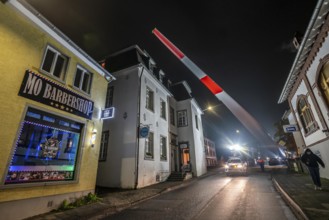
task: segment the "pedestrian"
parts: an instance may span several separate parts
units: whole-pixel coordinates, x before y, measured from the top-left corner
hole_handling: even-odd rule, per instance
[[[303,155],[302,154],[301,160],[308,168],[310,175],[315,186],[315,190],[320,189],[318,190],[322,190],[321,185],[320,175],[319,170],[319,163],[324,169],[325,167],[325,165],[321,158],[319,157],[315,154],[309,149],[306,149]]]
[[[262,172],[264,172],[264,166],[265,162],[261,157],[258,161],[258,163],[260,166]]]

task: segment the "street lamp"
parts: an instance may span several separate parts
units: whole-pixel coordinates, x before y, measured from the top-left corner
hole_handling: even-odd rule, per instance
[[[236,155],[236,153],[240,152],[242,150],[242,146],[238,144],[233,145],[229,146],[229,148],[233,153],[233,157],[237,156]]]
[[[221,105],[222,104],[218,104],[214,106],[209,105],[207,108],[202,110],[204,112],[205,111],[209,111],[207,110],[211,111],[216,107]]]

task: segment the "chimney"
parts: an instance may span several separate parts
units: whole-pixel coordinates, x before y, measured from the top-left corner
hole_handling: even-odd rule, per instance
[[[301,42],[303,38],[302,34],[299,32],[295,32],[293,40],[293,43],[294,47],[298,50],[300,46]]]

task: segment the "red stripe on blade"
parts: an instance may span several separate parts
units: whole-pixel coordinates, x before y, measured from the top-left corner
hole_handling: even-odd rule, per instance
[[[185,55],[173,44],[160,32],[155,28],[152,32],[170,51],[174,54],[177,58],[182,59]]]
[[[203,84],[214,94],[216,95],[217,94],[223,91],[223,89],[215,82],[208,76],[206,76],[200,79]]]

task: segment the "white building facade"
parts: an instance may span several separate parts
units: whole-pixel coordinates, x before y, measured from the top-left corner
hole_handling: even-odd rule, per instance
[[[192,172],[193,176],[201,176],[207,172],[206,166],[205,153],[203,145],[204,141],[203,135],[203,131],[201,117],[202,111],[195,100],[194,98],[189,99],[177,102],[177,117],[178,137],[178,141],[180,152],[181,157],[181,161],[183,165],[189,161],[192,167]]]
[[[104,142],[101,151],[102,158],[100,157],[97,179],[97,185],[107,187],[130,188],[141,188],[164,180],[170,175],[169,158],[169,142],[168,113],[168,101],[171,94],[161,82],[163,73],[159,71],[158,78],[150,71],[150,66],[152,62],[146,53],[136,46],[134,46],[112,55],[118,59],[109,57],[110,66],[112,58],[116,63],[124,62],[126,66],[113,72],[113,75],[116,75],[118,80],[109,87],[108,92],[108,107],[112,105],[115,106],[115,117],[109,120],[104,120],[103,131]]]
[[[299,47],[298,52],[283,90],[279,100],[279,104],[287,100],[290,106],[293,118],[288,119],[292,123],[297,123],[300,129],[302,140],[298,138],[296,140],[297,145],[303,145],[298,147],[304,148],[309,148],[316,154],[321,157],[325,164],[329,164],[329,110],[329,40],[328,36],[329,26],[329,20],[327,16],[329,8],[328,1],[319,1],[311,19],[302,41]],[[329,178],[329,168],[324,169],[320,168],[320,173],[322,177]]]
[[[201,116],[203,112],[191,94],[192,91],[186,81],[181,81],[183,82],[176,83],[170,86],[170,90],[173,95],[169,100],[170,130],[171,138],[170,142],[171,158],[171,172],[181,172],[183,166],[190,165],[192,169],[190,173],[194,176],[200,176],[206,173],[206,167],[205,152],[203,146],[203,129]]]
[[[141,50],[138,46],[133,46],[112,55],[104,61],[105,67],[116,77],[116,81],[109,86],[106,107],[115,106],[115,117],[110,120],[104,120],[103,135],[97,178],[97,185],[105,187],[132,188],[140,188],[167,180],[171,172],[180,172],[184,163],[191,162],[194,175],[199,176],[206,172],[205,159],[203,144],[203,132],[201,118],[202,112],[195,100],[189,95],[185,100],[179,100],[174,97],[170,88],[175,88],[162,71],[157,68],[155,63],[146,52]]]

